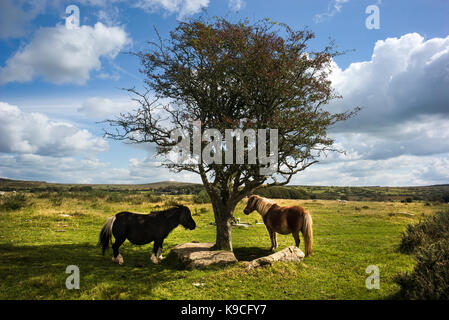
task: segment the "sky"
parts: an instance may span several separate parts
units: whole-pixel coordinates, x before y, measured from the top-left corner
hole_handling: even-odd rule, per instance
[[[139,87],[143,82],[138,59],[130,53],[148,49],[148,42],[156,39],[155,27],[164,39],[183,20],[200,15],[204,9],[211,16],[224,16],[234,21],[247,17],[252,21],[264,18],[285,23],[296,29],[310,28],[317,37],[311,42],[312,48],[321,49],[332,40],[346,53],[332,61],[332,86],[344,98],[330,102],[328,109],[337,112],[360,106],[362,110],[357,116],[330,129],[329,134],[346,154],[331,153],[292,179],[291,184],[298,185],[371,186],[411,186],[449,183],[449,0],[284,0],[280,1],[264,0],[89,0],[77,1],[55,0],[1,0],[0,5],[0,178],[67,183],[144,183],[171,180],[200,183],[200,178],[192,173],[173,173],[160,166],[160,159],[155,158],[155,147],[150,145],[132,145],[104,138],[105,120],[135,107],[124,88]],[[71,5],[79,9],[79,28],[70,28],[74,15]]]

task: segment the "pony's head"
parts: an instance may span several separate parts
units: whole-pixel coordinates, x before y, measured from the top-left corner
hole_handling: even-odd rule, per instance
[[[256,210],[256,204],[259,200],[259,198],[257,195],[253,195],[248,198],[247,205],[244,210],[243,209],[244,214],[248,215],[255,210]]]
[[[191,215],[190,209],[188,207],[181,205],[177,205],[177,207],[180,211],[180,223],[184,228],[188,229],[193,230],[196,228],[196,224]]]

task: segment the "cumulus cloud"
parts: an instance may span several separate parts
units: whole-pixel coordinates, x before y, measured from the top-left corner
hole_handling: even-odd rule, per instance
[[[42,28],[37,31],[29,44],[22,48],[6,61],[6,65],[0,69],[0,84],[11,82],[28,82],[41,75],[46,81],[58,84],[68,83],[83,84],[89,79],[91,70],[100,70],[101,66],[100,58],[105,57],[112,59],[118,54],[120,50],[130,43],[130,39],[125,31],[120,27],[107,27],[99,22],[93,27],[84,25],[77,29],[68,29],[61,25],[49,28]]]
[[[103,163],[97,159],[78,159],[70,157],[59,157],[31,154],[0,154],[0,176],[14,179],[29,180],[37,180],[51,182],[80,183],[95,183],[107,168],[107,164]],[[109,170],[111,176],[117,176],[117,171]]]
[[[341,111],[360,105],[362,110],[355,118],[338,124],[331,130],[330,135],[336,140],[338,148],[346,150],[346,154],[332,153],[319,164],[311,167],[293,179],[293,183],[300,184],[331,185],[389,185],[394,186],[439,184],[449,182],[449,109],[447,103],[449,97],[449,37],[426,40],[416,32],[397,38],[390,38],[376,42],[371,60],[353,63],[343,71],[336,63],[331,77],[333,86],[344,98],[331,103],[328,110]]]
[[[93,136],[88,130],[78,128],[74,125],[67,122],[55,121],[40,113],[30,113],[22,112],[18,107],[0,101],[0,139],[0,152],[60,156],[64,156],[95,153],[108,150],[108,143],[102,138]]]
[[[190,172],[185,172],[175,173],[170,171],[166,168],[161,166],[161,162],[155,159],[150,156],[140,159],[138,158],[131,158],[129,161],[129,180],[135,181],[140,180],[144,177],[148,181],[152,181],[173,180],[185,182],[201,183],[201,179],[197,174]]]
[[[141,159],[137,158],[131,158],[128,163],[128,167],[122,168],[115,168],[108,162],[104,162],[97,159],[79,159],[72,157],[57,157],[45,155],[29,154],[0,154],[0,177],[5,177],[13,179],[28,180],[38,180],[50,182],[75,183],[94,183],[117,184],[139,184],[158,181],[171,180],[200,183],[200,179],[197,175],[190,173],[182,173],[176,174],[158,166],[159,163],[147,157]]]
[[[335,64],[331,78],[333,86],[343,96],[343,100],[336,101],[330,105],[335,110],[342,110],[349,105],[359,105],[364,109],[357,118],[346,123],[338,128],[342,130],[379,131],[385,126],[406,120],[415,119],[419,116],[436,114],[449,115],[449,109],[446,104],[449,98],[449,38],[435,38],[425,41],[423,37],[416,33],[410,33],[397,38],[389,38],[377,41],[370,61],[352,63],[347,69],[342,70]]]
[[[46,5],[46,1],[28,1],[20,0],[16,1],[8,0],[2,0],[0,3],[0,39],[15,38],[25,36],[30,30],[30,23],[36,16],[44,11]]]
[[[335,64],[331,78],[334,87],[344,98],[330,104],[329,110],[338,111],[361,105],[362,110],[356,117],[345,122],[337,124],[332,131],[333,136],[347,149],[367,159],[385,159],[403,154],[416,155],[428,155],[449,152],[449,109],[446,104],[449,99],[449,44],[449,38],[435,38],[425,41],[423,37],[416,33],[411,33],[398,38],[390,38],[379,41],[375,44],[371,60],[353,63],[343,71]]]
[[[113,99],[98,97],[91,97],[84,101],[82,106],[77,111],[87,115],[94,118],[100,118],[102,119],[112,115],[117,115],[123,112],[131,111],[137,107],[137,103],[128,99]]]
[[[154,12],[162,10],[169,15],[173,14],[177,14],[178,18],[182,18],[186,16],[192,15],[201,11],[201,9],[206,8],[209,4],[209,0],[140,0],[134,5],[137,7],[149,12]]]
[[[344,162],[339,162],[318,164],[310,167],[296,176],[292,180],[292,184],[307,185],[319,185],[323,186],[328,185],[351,186],[400,186],[422,185],[445,184],[449,179],[449,166],[448,153],[437,156],[415,156],[403,155],[385,160],[352,160]]]

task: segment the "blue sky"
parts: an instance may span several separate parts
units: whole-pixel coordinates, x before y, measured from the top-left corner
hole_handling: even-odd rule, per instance
[[[210,15],[226,16],[232,20],[248,17],[252,21],[267,17],[299,29],[308,26],[316,35],[312,45],[319,50],[333,38],[340,50],[347,50],[347,54],[335,58],[333,85],[344,98],[328,106],[340,111],[358,105],[364,108],[358,117],[334,128],[330,133],[348,154],[332,154],[293,179],[293,184],[326,185],[417,185],[449,183],[449,18],[449,2],[444,0],[415,0],[411,1],[379,0],[286,0],[280,1],[258,0],[141,0],[137,1],[101,0],[68,1],[62,0],[3,0],[0,5],[0,177],[16,179],[74,183],[141,183],[166,180],[200,182],[199,178],[189,173],[174,174],[159,166],[152,146],[132,146],[104,139],[101,121],[131,107],[129,96],[119,88],[138,87],[143,83],[137,59],[125,52],[142,50],[155,38],[154,25],[164,38],[182,20],[199,14],[203,8]],[[66,8],[74,4],[80,9],[80,30],[65,29]],[[364,12],[369,5],[375,5],[379,10],[380,23],[378,29],[368,29],[364,23],[370,15]]]

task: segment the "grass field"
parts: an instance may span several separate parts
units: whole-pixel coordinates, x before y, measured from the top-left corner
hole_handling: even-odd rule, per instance
[[[407,224],[418,222],[420,217],[447,209],[449,204],[426,204],[422,202],[403,203],[399,202],[341,202],[329,200],[278,200],[283,205],[297,203],[311,211],[314,223],[314,255],[305,259],[301,264],[280,263],[246,272],[240,263],[225,267],[214,267],[204,270],[182,270],[174,259],[168,258],[154,266],[149,259],[152,245],[135,246],[126,241],[120,250],[126,262],[121,266],[111,263],[111,250],[103,257],[97,244],[99,231],[107,218],[122,210],[148,212],[166,206],[176,200],[190,207],[198,227],[193,232],[179,227],[169,235],[164,244],[163,255],[167,256],[171,248],[178,244],[191,241],[212,242],[216,239],[211,204],[193,205],[190,196],[165,196],[155,202],[141,194],[115,198],[97,198],[84,196],[58,197],[54,193],[43,194],[27,194],[28,204],[19,210],[0,211],[0,299],[390,299],[399,289],[392,279],[399,273],[412,270],[414,265],[413,257],[397,252],[401,236]],[[268,254],[270,243],[268,234],[257,213],[247,216],[242,213],[244,202],[237,207],[235,217],[252,224],[249,228],[233,228],[233,239],[234,253],[239,261],[250,260]],[[66,276],[65,270],[68,265],[77,265],[80,270],[80,290],[68,290],[65,286]],[[365,287],[366,269],[370,265],[377,265],[380,270],[380,290],[369,290]],[[278,235],[279,250],[294,244],[292,236]]]

